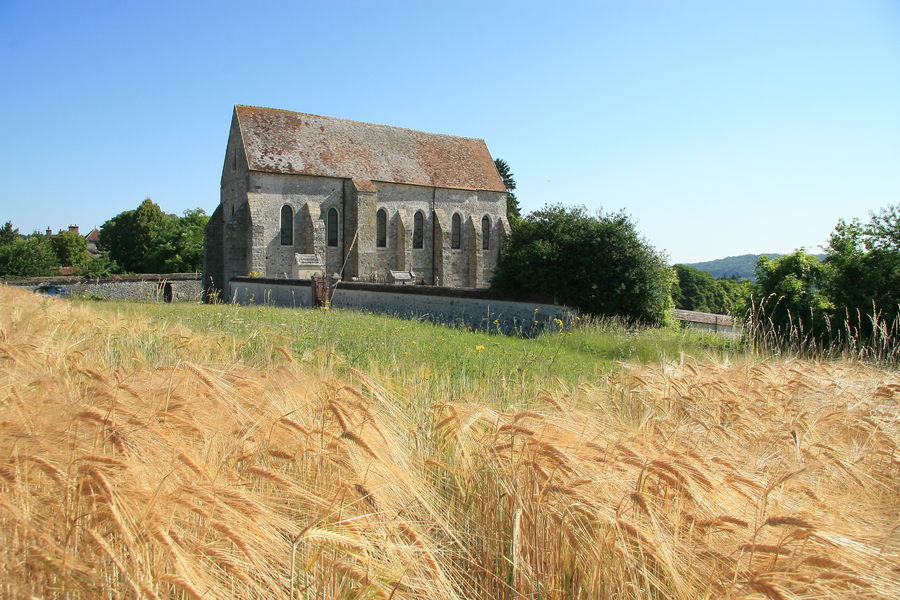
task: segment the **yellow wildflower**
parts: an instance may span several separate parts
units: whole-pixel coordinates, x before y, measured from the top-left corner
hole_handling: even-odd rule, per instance
[[[485,348],[485,346],[483,345],[477,345],[475,348],[476,351],[484,350]]]

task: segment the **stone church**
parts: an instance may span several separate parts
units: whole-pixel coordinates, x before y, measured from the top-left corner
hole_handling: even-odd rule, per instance
[[[390,282],[402,275],[424,284],[457,287],[486,287],[490,282],[506,232],[506,190],[483,140],[453,136],[287,111],[237,105],[234,109],[221,180],[221,199],[205,231],[204,286],[208,292],[218,291],[228,297],[231,277],[249,275],[276,278],[305,278],[317,273],[348,280]]]

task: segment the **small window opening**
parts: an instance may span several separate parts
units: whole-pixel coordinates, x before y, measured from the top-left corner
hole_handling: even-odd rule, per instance
[[[387,246],[387,215],[385,209],[379,209],[376,214],[376,247],[383,248]]]
[[[459,214],[455,214],[452,216],[451,237],[451,249],[457,249],[461,248],[461,218]]]
[[[412,245],[414,249],[422,249],[424,246],[424,216],[422,211],[417,211],[414,216],[413,232]]]
[[[482,219],[481,225],[482,229],[482,247],[484,251],[490,249],[490,238],[491,224],[490,217],[486,214]]]
[[[338,247],[338,213],[335,208],[331,208],[328,212],[327,223],[327,245],[330,247]]]
[[[293,211],[289,205],[284,205],[281,210],[280,239],[280,244],[283,246],[289,246],[293,245]]]

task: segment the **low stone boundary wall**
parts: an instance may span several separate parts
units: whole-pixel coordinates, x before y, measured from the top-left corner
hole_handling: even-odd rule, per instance
[[[312,291],[312,282],[308,280],[294,280],[261,278],[235,277],[230,281],[231,297],[222,300],[229,302],[246,305],[251,304],[286,307],[304,307],[308,308],[313,306]]]
[[[331,307],[360,310],[494,331],[532,336],[557,319],[567,323],[577,312],[573,309],[541,300],[515,300],[504,297],[491,290],[450,288],[431,286],[410,286],[375,284],[355,282],[339,282],[333,292]],[[313,307],[312,288],[310,280],[296,280],[236,277],[230,281],[231,301],[241,304],[259,304],[292,307]]]
[[[49,283],[65,287],[70,293],[72,297],[99,298],[110,300],[136,300],[162,302],[173,301],[200,302],[201,296],[200,275],[193,273],[177,273],[173,274],[152,274],[122,275],[105,278],[84,278],[67,276],[0,280],[4,284],[17,286],[34,291],[42,285]]]

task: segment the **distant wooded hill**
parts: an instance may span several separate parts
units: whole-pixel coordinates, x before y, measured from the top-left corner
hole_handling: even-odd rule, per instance
[[[754,271],[760,254],[746,254],[744,255],[727,257],[710,261],[695,263],[681,263],[686,265],[709,273],[715,278],[728,278],[732,277],[745,278],[755,282],[756,279]],[[765,256],[772,258],[776,258],[783,255],[775,253],[766,253]],[[824,259],[824,253],[816,256],[820,259]]]

